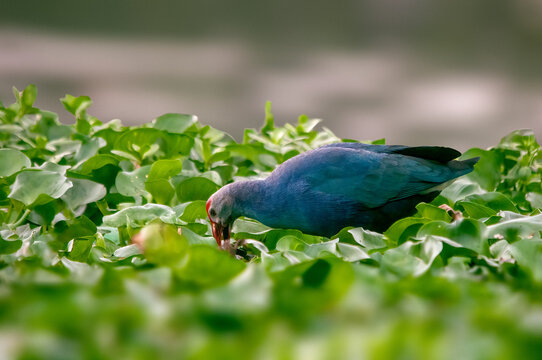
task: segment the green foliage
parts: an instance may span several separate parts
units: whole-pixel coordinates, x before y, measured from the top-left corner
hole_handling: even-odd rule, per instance
[[[345,228],[331,239],[311,236],[289,229],[271,229],[250,219],[237,219],[232,232],[237,253],[234,257],[216,247],[206,215],[205,202],[214,191],[234,180],[267,176],[277,165],[301,152],[340,140],[327,129],[314,130],[320,121],[301,116],[296,125],[276,126],[269,102],[265,107],[265,123],[261,130],[247,129],[241,142],[218,130],[201,124],[194,115],[166,114],[145,125],[125,128],[117,120],[104,124],[87,113],[92,100],[68,95],[61,101],[75,119],[73,126],[60,123],[56,114],[35,108],[36,87],[30,86],[21,92],[15,89],[16,103],[0,108],[0,333],[16,336],[12,351],[19,358],[286,358],[417,358],[426,359],[531,357],[542,352],[542,300],[542,152],[531,131],[522,130],[511,133],[492,149],[470,149],[462,157],[482,157],[474,172],[450,184],[432,204],[418,204],[416,215],[398,220],[383,235],[360,228]]]

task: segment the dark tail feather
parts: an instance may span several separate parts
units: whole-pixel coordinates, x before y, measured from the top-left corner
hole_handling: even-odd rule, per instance
[[[460,160],[454,160],[447,163],[448,167],[463,174],[466,174],[470,172],[474,169],[474,165],[479,161],[480,157],[477,157],[465,160],[458,161]]]

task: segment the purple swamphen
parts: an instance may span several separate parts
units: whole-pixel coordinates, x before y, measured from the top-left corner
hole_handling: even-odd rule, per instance
[[[398,219],[414,214],[417,203],[432,201],[449,181],[472,171],[478,158],[461,161],[453,160],[461,154],[452,148],[428,146],[412,147],[396,145],[373,145],[357,143],[338,143],[320,147],[293,157],[279,166],[265,180],[250,180],[237,182],[224,186],[210,197],[206,205],[208,215],[211,222],[214,237],[220,247],[223,239],[229,239],[231,226],[238,217],[243,216],[254,219],[270,227],[300,230],[308,234],[330,237],[345,227],[353,226],[381,232]]]

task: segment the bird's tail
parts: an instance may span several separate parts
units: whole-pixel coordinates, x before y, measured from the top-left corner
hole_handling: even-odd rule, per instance
[[[474,170],[474,165],[479,161],[480,157],[476,157],[471,159],[463,160],[454,160],[447,163],[448,167],[456,171],[462,175],[457,175],[460,176],[469,173]]]
[[[436,191],[439,192],[441,191],[449,185],[457,178],[463,175],[465,175],[473,171],[475,163],[476,164],[480,158],[477,157],[465,160],[453,160],[448,162],[447,166],[454,171],[453,172],[452,178],[434,187],[427,189],[419,194],[428,194]]]

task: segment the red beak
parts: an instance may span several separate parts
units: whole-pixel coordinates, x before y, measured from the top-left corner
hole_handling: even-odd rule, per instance
[[[211,223],[213,235],[219,247],[222,247],[222,241],[225,240],[229,240],[231,236],[231,230],[229,225],[224,226],[215,222],[211,221]]]

